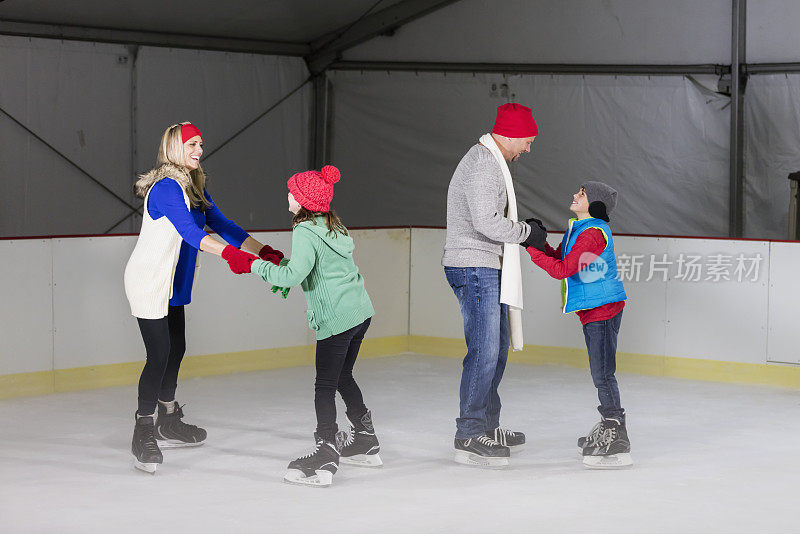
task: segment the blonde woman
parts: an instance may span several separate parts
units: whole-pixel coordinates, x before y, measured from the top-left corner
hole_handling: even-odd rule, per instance
[[[259,242],[222,214],[205,188],[205,175],[199,161],[203,151],[202,135],[197,127],[188,122],[171,125],[164,133],[159,148],[156,168],[140,176],[135,186],[136,195],[144,198],[142,226],[137,243],[125,269],[124,282],[132,313],[137,319],[146,350],[146,362],[140,378],[138,390],[138,406],[132,444],[135,467],[153,474],[163,459],[160,448],[202,445],[207,434],[204,429],[184,423],[182,409],[175,400],[178,372],[185,350],[185,327],[184,306],[190,303],[198,250],[227,258],[235,258],[249,251],[277,264],[284,254]],[[204,231],[206,224],[230,244],[225,246]]]

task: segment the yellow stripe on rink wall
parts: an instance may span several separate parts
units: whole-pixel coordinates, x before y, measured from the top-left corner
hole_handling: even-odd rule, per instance
[[[37,372],[0,375],[0,399],[91,389],[134,384],[138,381],[144,362],[140,361]],[[289,347],[247,351],[233,353],[185,357],[181,366],[180,377],[185,378],[216,375],[310,365],[314,364],[315,345]],[[365,358],[397,354],[408,351],[408,335],[364,340],[358,357]]]
[[[617,371],[639,374],[721,382],[755,384],[800,388],[800,367],[776,364],[759,364],[743,363],[631,353],[617,353]],[[532,345],[526,345],[522,351],[510,352],[508,361],[527,364],[554,364],[588,369],[588,357],[585,349],[580,349]],[[464,339],[456,339],[421,336],[409,336],[409,351],[436,356],[462,358],[467,353]]]
[[[800,367],[771,364],[752,364],[643,354],[617,353],[617,371],[640,374],[722,382],[753,384],[800,388]],[[140,376],[143,362],[131,362],[37,372],[0,375],[0,399],[135,384]],[[187,357],[181,367],[181,377],[186,378],[310,365],[314,364],[314,345],[310,345]],[[409,352],[442,357],[463,358],[467,348],[463,339],[416,336],[396,336],[364,340],[359,358],[383,356]],[[563,365],[580,368],[589,368],[585,349],[579,349],[532,345],[526,345],[522,351],[510,353],[509,360],[516,363],[539,365],[546,364]]]

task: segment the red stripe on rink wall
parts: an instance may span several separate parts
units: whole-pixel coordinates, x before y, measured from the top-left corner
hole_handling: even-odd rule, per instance
[[[761,239],[755,238],[735,238],[712,236],[697,236],[673,235],[619,233],[613,235],[620,237],[636,237],[715,240],[726,241],[739,241],[789,243],[800,243],[800,240]],[[23,236],[0,237],[0,241],[15,240],[56,239],[86,238],[109,237],[126,237],[137,236],[139,233],[117,233],[113,234],[90,234]],[[351,230],[377,230],[400,229],[435,229],[446,230],[445,226],[428,226],[417,225],[413,226],[371,226],[347,227]],[[249,233],[262,233],[291,231],[290,227],[281,229],[257,229],[245,230]]]

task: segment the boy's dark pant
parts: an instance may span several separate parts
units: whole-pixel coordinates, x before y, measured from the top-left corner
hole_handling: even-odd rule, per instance
[[[583,325],[583,329],[588,352],[591,374],[594,384],[598,390],[598,396],[600,403],[598,410],[603,417],[617,419],[623,423],[625,419],[625,414],[621,404],[619,390],[615,375],[617,339],[622,319],[622,311],[615,316],[607,320],[591,322]]]
[[[316,353],[315,405],[317,420],[317,434],[328,441],[334,441],[337,430],[335,396],[338,389],[347,408],[347,414],[351,421],[357,421],[366,413],[367,409],[363,401],[362,394],[353,377],[352,372],[362,341],[372,319],[368,319],[361,324],[342,333],[317,341]]]

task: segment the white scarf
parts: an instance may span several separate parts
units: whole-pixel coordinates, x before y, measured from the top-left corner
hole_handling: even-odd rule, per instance
[[[504,243],[500,295],[500,302],[508,305],[511,348],[515,351],[523,350],[522,310],[523,306],[523,295],[520,256],[520,247],[518,243]],[[489,149],[499,164],[504,178],[508,202],[508,209],[507,218],[517,223],[518,218],[516,199],[511,175],[506,161],[491,134],[484,134],[478,141],[484,146]]]

